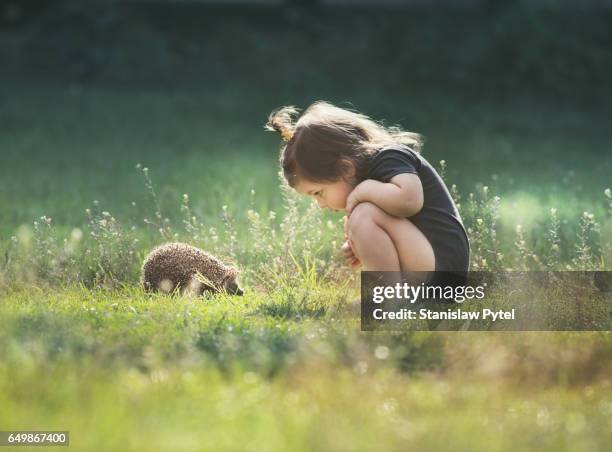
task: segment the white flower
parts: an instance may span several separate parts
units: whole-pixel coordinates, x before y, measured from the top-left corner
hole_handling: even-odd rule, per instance
[[[78,228],[74,228],[71,232],[71,240],[75,242],[77,242],[81,240],[83,236],[83,234],[82,230]]]
[[[389,357],[390,351],[388,347],[383,345],[381,345],[376,347],[375,351],[375,355],[377,359],[383,360]]]

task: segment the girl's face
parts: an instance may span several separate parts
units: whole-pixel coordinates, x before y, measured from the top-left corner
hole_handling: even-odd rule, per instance
[[[314,182],[306,180],[302,180],[296,185],[295,189],[301,194],[313,197],[317,202],[319,207],[337,211],[345,209],[347,197],[354,187],[343,179],[336,182]]]

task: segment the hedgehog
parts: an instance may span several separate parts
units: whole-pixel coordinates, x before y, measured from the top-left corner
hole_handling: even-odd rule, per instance
[[[166,243],[153,249],[144,260],[141,272],[141,282],[145,290],[149,292],[161,291],[167,293],[171,293],[178,289],[182,294],[187,293],[199,295],[206,293],[215,293],[223,291],[233,295],[243,295],[243,291],[236,282],[237,270],[224,264],[217,258],[196,247],[183,243]]]

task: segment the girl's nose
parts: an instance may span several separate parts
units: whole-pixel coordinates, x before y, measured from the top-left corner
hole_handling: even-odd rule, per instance
[[[327,207],[326,203],[320,199],[315,200],[320,208],[323,208]]]

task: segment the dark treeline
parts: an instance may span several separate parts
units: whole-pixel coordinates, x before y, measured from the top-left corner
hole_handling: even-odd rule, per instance
[[[400,94],[423,89],[460,91],[465,97],[477,96],[504,99],[521,93],[554,99],[572,99],[595,104],[610,96],[612,69],[612,11],[604,9],[545,9],[533,7],[530,2],[483,1],[471,8],[429,7],[425,4],[410,8],[356,8],[322,7],[319,2],[291,1],[279,6],[226,6],[187,2],[161,2],[8,0],[1,7],[0,57],[7,62],[5,75],[129,83],[177,83],[184,85],[230,81],[240,84],[256,83],[259,88],[291,91],[314,87],[322,91],[375,85]]]

